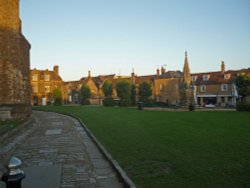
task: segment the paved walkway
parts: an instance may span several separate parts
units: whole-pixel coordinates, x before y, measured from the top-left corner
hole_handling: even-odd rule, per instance
[[[86,187],[91,188],[117,188],[124,187],[117,177],[116,173],[113,169],[108,161],[104,158],[102,154],[76,119],[64,115],[47,112],[33,112],[33,117],[37,120],[29,124],[25,131],[24,129],[12,141],[0,148],[0,175],[4,172],[3,163],[13,155],[22,160],[24,169],[28,177],[23,182],[23,188],[27,187],[40,187],[36,184],[42,184],[42,186],[47,188],[51,187],[55,188],[59,187],[64,188],[76,187],[77,188],[82,188]]]

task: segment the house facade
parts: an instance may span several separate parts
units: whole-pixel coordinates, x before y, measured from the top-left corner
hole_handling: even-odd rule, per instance
[[[224,62],[222,62],[220,71],[214,72],[197,73],[191,74],[190,71],[187,52],[186,51],[184,62],[183,71],[167,71],[165,66],[156,70],[156,74],[141,76],[137,76],[134,71],[128,76],[106,75],[92,76],[90,70],[87,76],[75,81],[64,82],[59,75],[59,67],[55,65],[53,71],[45,70],[31,70],[32,100],[32,105],[45,105],[49,103],[53,103],[52,91],[56,88],[60,88],[61,92],[62,92],[64,104],[80,104],[81,102],[80,90],[83,85],[87,85],[90,89],[91,93],[90,104],[101,105],[105,97],[104,95],[103,86],[106,80],[112,84],[113,90],[113,99],[118,100],[116,89],[115,90],[117,82],[124,80],[136,85],[137,97],[138,100],[138,88],[141,83],[146,82],[150,84],[152,88],[152,94],[151,99],[157,102],[164,103],[170,106],[187,106],[190,104],[195,104],[202,107],[209,105],[220,107],[228,107],[236,105],[236,101],[239,97],[233,80],[240,74],[250,74],[250,69],[234,70],[230,70],[226,71]]]
[[[211,105],[219,107],[235,107],[239,96],[238,95],[234,81],[237,76],[241,74],[245,74],[250,75],[250,68],[246,69],[236,70],[227,70],[226,71],[224,62],[222,60],[221,66],[221,70],[216,72],[211,72],[199,73],[191,74],[192,84],[194,87],[194,91],[196,102],[199,105],[203,107],[207,105]]]
[[[49,69],[44,70],[40,70],[34,69],[30,71],[31,83],[32,88],[31,103],[33,105],[46,105],[52,103],[53,103],[53,95],[52,97],[53,91],[58,87],[61,91],[63,96],[64,89],[63,86],[64,86],[63,81],[60,76],[59,73],[59,68],[58,66],[54,66],[53,70],[47,70]]]

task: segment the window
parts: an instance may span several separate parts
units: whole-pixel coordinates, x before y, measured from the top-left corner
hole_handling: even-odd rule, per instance
[[[200,87],[200,91],[203,92],[207,91],[206,90],[206,85],[201,85]]]
[[[209,80],[210,75],[203,75],[203,81],[205,81]]]
[[[50,75],[46,74],[45,77],[45,81],[50,81]]]
[[[192,76],[191,79],[192,77],[192,81],[196,81],[197,80],[197,76]]]
[[[230,74],[225,74],[224,77],[224,79],[230,79],[231,74],[230,76]]]
[[[226,84],[222,84],[221,87],[221,91],[227,91],[228,89],[228,85]]]
[[[36,74],[34,75],[32,75],[32,81],[38,81],[38,75]]]
[[[50,91],[50,86],[45,86],[45,93],[49,93]]]
[[[32,87],[33,91],[33,93],[38,93],[38,86],[36,85]]]
[[[164,90],[163,89],[163,85],[161,83],[160,85],[160,91]]]

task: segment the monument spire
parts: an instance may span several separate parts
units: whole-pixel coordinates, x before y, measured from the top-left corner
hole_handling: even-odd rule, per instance
[[[185,86],[190,86],[191,82],[190,70],[188,61],[187,50],[185,53],[185,57],[183,71],[183,75],[184,83],[187,85]]]

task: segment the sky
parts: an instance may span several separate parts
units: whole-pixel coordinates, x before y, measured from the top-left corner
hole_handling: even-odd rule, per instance
[[[250,67],[250,0],[244,0],[120,0],[44,0],[40,1],[28,0],[20,0],[20,15],[22,22],[22,32],[31,44],[31,68],[52,70],[54,65],[59,65],[60,74],[64,81],[77,80],[87,75],[90,69],[92,76],[112,74],[123,75],[130,75],[133,69],[137,75],[143,75],[156,74],[156,69],[165,66],[166,70],[182,70],[186,51],[188,52],[189,65],[192,73],[212,71],[219,71],[221,62],[223,59],[227,70],[246,68]]]

